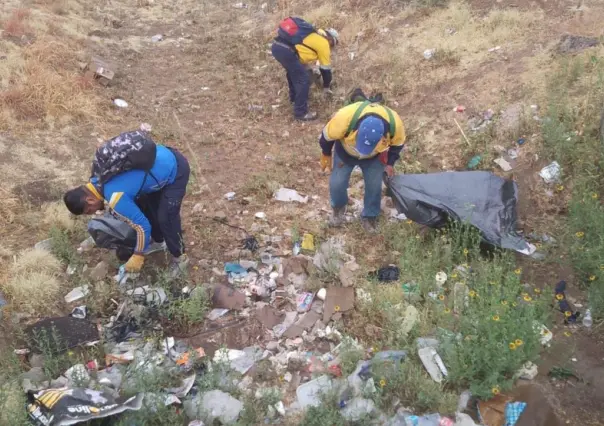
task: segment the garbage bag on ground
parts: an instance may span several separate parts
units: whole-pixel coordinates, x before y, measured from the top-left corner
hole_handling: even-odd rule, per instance
[[[38,392],[30,392],[27,407],[28,413],[34,425],[57,426],[65,426],[85,422],[89,420],[107,417],[129,410],[137,410],[141,408],[143,394],[138,394],[118,403],[112,396],[104,392],[82,388],[49,389]]]
[[[435,228],[446,226],[449,219],[471,224],[480,230],[485,241],[496,246],[517,251],[530,256],[536,249],[516,232],[516,204],[519,196],[516,183],[499,177],[489,172],[479,171],[467,171],[409,175],[399,175],[384,181],[398,211],[417,223]]]

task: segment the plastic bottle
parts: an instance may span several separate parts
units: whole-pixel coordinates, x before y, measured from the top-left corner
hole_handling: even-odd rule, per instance
[[[593,322],[591,311],[590,309],[587,309],[584,315],[582,322],[585,327],[589,328],[592,326]]]

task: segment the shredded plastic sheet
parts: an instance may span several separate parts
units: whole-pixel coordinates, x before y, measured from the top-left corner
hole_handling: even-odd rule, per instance
[[[503,179],[489,172],[479,171],[468,171],[410,175],[399,175],[384,181],[398,211],[417,223],[436,228],[445,226],[449,219],[470,224],[479,229],[485,241],[496,246],[517,251],[530,256],[536,249],[516,232],[518,190],[515,182]]]
[[[114,217],[109,214],[91,219],[88,223],[88,231],[99,248],[112,249],[134,248],[136,244],[136,231],[125,222]]]

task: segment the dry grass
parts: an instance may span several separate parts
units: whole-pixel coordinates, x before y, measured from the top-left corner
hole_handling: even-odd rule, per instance
[[[62,202],[56,202],[52,203],[48,203],[43,206],[43,223],[50,228],[56,227],[61,230],[70,231],[74,229],[77,223],[66,208]]]
[[[60,263],[53,255],[46,251],[30,249],[22,252],[10,266],[7,279],[2,284],[2,289],[10,298],[13,304],[19,311],[34,315],[52,312],[61,294],[61,283],[59,279]]]
[[[26,35],[30,32],[30,28],[28,25],[27,20],[31,14],[30,10],[21,8],[19,8],[14,10],[8,18],[2,22],[3,36],[6,37],[12,37],[19,38]]]

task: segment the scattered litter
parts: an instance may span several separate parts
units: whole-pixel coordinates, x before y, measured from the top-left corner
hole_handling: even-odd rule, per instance
[[[192,375],[183,379],[180,387],[176,388],[168,388],[164,390],[169,393],[174,395],[179,398],[184,398],[189,392],[193,386],[195,382],[196,375],[194,372]]]
[[[312,406],[318,407],[321,403],[321,395],[332,389],[332,382],[329,376],[324,375],[301,385],[297,388],[296,393],[298,402],[303,409]]]
[[[443,376],[447,376],[447,370],[442,360],[434,348],[428,347],[418,349],[418,354],[422,363],[433,380],[438,383],[441,383],[443,379]]]
[[[478,401],[478,413],[480,422],[487,425],[505,425],[505,407],[507,403],[512,402],[512,397],[500,394],[486,401]]]
[[[42,241],[36,243],[34,246],[35,249],[47,251],[52,251],[53,245],[53,238],[49,238]]]
[[[318,299],[324,301],[326,296],[327,291],[325,288],[321,288],[317,293],[316,296]]]
[[[354,288],[350,287],[328,287],[324,306],[323,319],[323,323],[327,324],[332,315],[337,312],[345,312],[352,309],[354,306],[354,297],[355,295]]]
[[[407,356],[407,352],[402,350],[390,350],[386,351],[377,352],[370,361],[364,361],[356,374],[364,380],[368,380],[371,376],[371,369],[374,364],[383,363],[399,363],[405,360]]]
[[[568,34],[562,35],[562,37],[558,46],[558,53],[575,53],[579,52],[588,48],[594,47],[600,44],[600,40],[595,37],[589,37],[579,36]]]
[[[350,422],[357,422],[372,415],[376,409],[375,404],[372,400],[358,397],[351,400],[347,402],[345,407],[341,410],[341,414],[343,418]]]
[[[117,70],[116,65],[100,57],[96,56],[92,56],[90,61],[84,66],[83,71],[85,71],[85,76],[91,79],[97,80],[101,84],[105,86],[109,85],[111,81],[114,77]]]
[[[266,215],[264,212],[259,212],[255,213],[255,218],[263,220],[265,220],[267,216]]]
[[[237,399],[226,393],[219,390],[214,390],[207,392],[198,394],[192,401],[188,401],[185,405],[185,409],[189,418],[196,418],[201,412],[209,417],[209,424],[214,424],[214,419],[218,420],[220,424],[227,425],[234,424],[243,408],[243,403]]]
[[[438,287],[441,287],[446,283],[447,279],[447,275],[445,272],[441,271],[440,271],[436,274],[435,279],[436,283]]]
[[[397,281],[400,277],[400,270],[397,266],[393,265],[388,265],[383,267],[379,268],[377,272],[373,272],[370,276],[377,278],[381,282],[386,282]]]
[[[509,155],[510,159],[514,159],[518,158],[519,154],[519,153],[518,149],[512,148],[507,151],[508,157]]]
[[[82,285],[84,286],[77,287],[70,291],[64,298],[66,303],[71,303],[80,300],[84,298],[90,293],[88,285]]]
[[[554,161],[542,169],[539,174],[547,184],[552,183],[559,181],[561,176],[561,166],[555,161]]]
[[[314,297],[313,293],[307,292],[299,295],[298,296],[296,300],[296,308],[298,312],[302,313],[307,312],[310,308],[312,304]]]
[[[79,387],[85,385],[87,385],[90,380],[90,377],[86,368],[83,364],[75,364],[65,371],[64,375],[68,380],[71,384],[71,385]]]
[[[224,197],[226,199],[229,201],[231,201],[235,199],[236,193],[234,192],[229,192],[225,194]]]
[[[569,303],[565,294],[566,286],[566,281],[562,280],[558,282],[555,288],[555,296],[558,303],[559,309],[564,315],[564,320],[565,324],[572,324],[576,323],[580,315],[580,311],[574,311]]]
[[[301,249],[308,251],[315,251],[315,248],[314,237],[312,234],[308,233],[304,233],[301,246]]]
[[[285,317],[285,314],[276,310],[268,305],[266,305],[261,308],[262,309],[256,310],[256,317],[261,324],[268,329],[272,329],[279,324],[282,323]]]
[[[304,197],[302,196],[296,191],[292,189],[282,187],[275,192],[274,197],[276,200],[284,202],[291,202],[308,203],[308,196]]]
[[[495,52],[501,49],[501,46],[496,46],[492,48],[490,48],[489,47],[488,52]]]
[[[148,123],[141,123],[140,127],[139,127],[141,131],[146,132],[151,132],[152,128],[152,125]]]
[[[228,310],[230,309],[220,308],[214,308],[207,316],[207,317],[210,321],[214,321],[223,316],[230,311]]]
[[[455,112],[462,113],[466,110],[466,107],[462,105],[459,105],[454,108],[454,110]]]
[[[66,274],[70,276],[74,275],[77,271],[77,266],[75,265],[69,264],[66,270]]]
[[[504,171],[507,172],[512,170],[513,168],[513,166],[506,160],[502,157],[498,158],[493,161]]]
[[[479,155],[475,155],[477,156],[473,156],[468,162],[467,165],[467,169],[469,169],[471,170],[476,168],[480,163],[482,159],[483,158]]]
[[[533,380],[538,374],[538,369],[537,365],[529,361],[528,360],[518,372],[517,374],[520,379],[527,380]]]
[[[233,310],[242,310],[245,305],[245,295],[237,290],[232,288],[225,285],[218,285],[214,287],[212,301],[214,307],[219,308],[223,308]]]
[[[151,41],[155,43],[163,40],[163,35],[161,34],[157,34],[151,37]]]
[[[125,108],[128,107],[128,103],[124,100],[119,98],[115,98],[114,100],[113,98],[113,102],[117,107],[121,108]]]
[[[436,49],[426,49],[423,53],[424,58],[427,60],[429,60],[433,58],[436,52]]]
[[[533,326],[535,330],[535,331],[539,333],[541,337],[540,339],[540,343],[544,346],[549,346],[549,342],[553,339],[553,335],[551,331],[544,325],[539,323],[540,322],[535,321]]]
[[[247,9],[248,7],[248,5],[244,3],[241,2],[233,4],[233,8],[240,9]]]
[[[583,317],[582,323],[586,328],[590,328],[593,324],[593,320],[592,316],[591,311],[590,309],[587,309]]]
[[[518,139],[516,143],[521,146],[522,145],[526,142],[526,138],[524,137],[522,137]]]
[[[404,318],[400,327],[400,331],[401,335],[405,336],[409,334],[414,327],[419,321],[419,313],[417,309],[412,305],[408,305],[405,309]]]
[[[512,402],[506,404],[505,409],[505,426],[515,426],[527,405],[525,402]]]
[[[122,401],[116,400],[110,393],[84,388],[74,388],[72,389],[47,389],[30,395],[30,401],[27,405],[27,411],[29,416],[36,425],[69,425],[112,416],[130,410],[138,411],[142,405],[143,393],[139,394]]]
[[[72,311],[70,315],[71,317],[79,319],[85,319],[87,315],[87,309],[86,305],[80,305],[82,306],[75,307]]]

